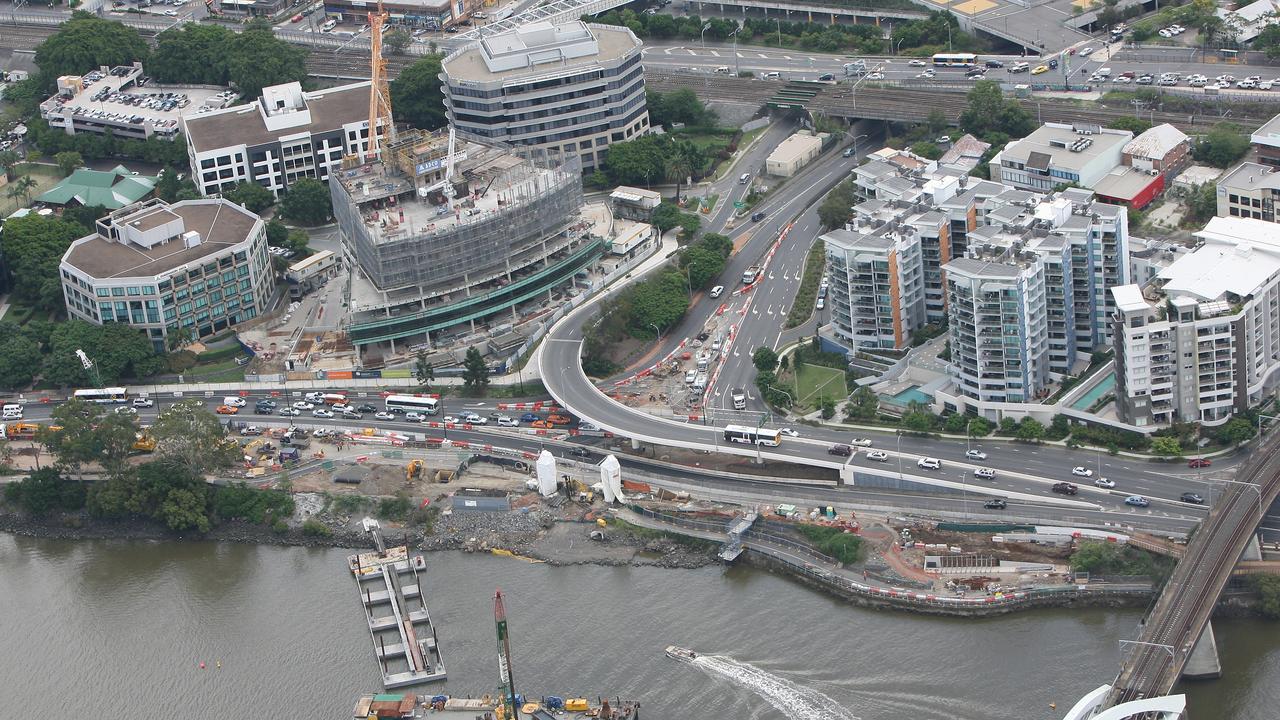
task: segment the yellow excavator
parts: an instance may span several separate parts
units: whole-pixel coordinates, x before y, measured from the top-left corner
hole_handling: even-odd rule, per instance
[[[411,483],[420,476],[423,468],[423,461],[418,459],[412,459],[406,466],[406,484]]]
[[[146,453],[152,452],[156,449],[157,443],[156,439],[145,429],[136,434],[136,439],[130,450],[135,452]]]

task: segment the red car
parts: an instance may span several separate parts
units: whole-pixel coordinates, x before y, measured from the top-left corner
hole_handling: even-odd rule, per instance
[[[1189,461],[1188,466],[1190,469],[1211,467],[1211,460],[1204,458],[1197,458]]]

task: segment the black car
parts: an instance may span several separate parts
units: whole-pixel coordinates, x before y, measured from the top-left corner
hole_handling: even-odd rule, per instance
[[[823,81],[828,82],[836,80],[834,74],[827,73],[825,74],[821,74],[818,78],[819,81]]]
[[[256,405],[260,407],[264,407],[273,409],[277,407],[278,405],[276,401],[269,399],[257,400]]]
[[[1056,69],[1059,63],[1057,59],[1050,59],[1047,64],[1052,69]]]
[[[271,408],[259,405],[260,406],[255,407],[255,415],[264,415],[269,416],[274,414],[274,410]]]
[[[1180,499],[1182,502],[1194,504],[1204,504],[1204,498],[1199,494],[1191,492],[1185,492],[1180,495]]]
[[[1064,482],[1060,482],[1052,485],[1052,492],[1062,494],[1075,496],[1078,492],[1078,487],[1072,483]]]
[[[998,69],[1004,67],[1004,63],[999,60],[986,60],[984,64],[988,68]]]
[[[1007,502],[1001,498],[988,499],[984,504],[984,508],[989,509],[1001,509],[999,510],[1007,509]]]
[[[360,405],[355,408],[356,411],[361,413],[376,412],[377,408],[371,404],[365,403]]]
[[[766,215],[766,213],[762,211],[754,213],[751,217],[752,222],[758,222],[764,219]]]
[[[580,447],[574,447],[571,451],[571,455],[581,458],[587,458],[591,457],[591,452],[584,448]]]

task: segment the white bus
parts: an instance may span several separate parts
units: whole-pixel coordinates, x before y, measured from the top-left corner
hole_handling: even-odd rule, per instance
[[[762,428],[758,429],[744,426],[729,425],[724,428],[724,439],[729,442],[776,447],[780,445],[782,435],[776,430]]]
[[[89,402],[102,403],[123,403],[127,401],[127,396],[126,389],[122,387],[107,387],[107,388],[75,390],[73,398]]]
[[[385,407],[388,412],[393,412],[397,410],[406,411],[415,411],[427,415],[435,415],[438,411],[439,403],[438,399],[430,397],[410,395],[390,395],[385,398]]]
[[[972,67],[976,64],[977,56],[971,53],[940,53],[932,56],[933,65],[939,67]]]

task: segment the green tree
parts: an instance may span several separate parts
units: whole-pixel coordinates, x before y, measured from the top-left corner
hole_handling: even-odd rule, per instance
[[[305,225],[318,225],[329,221],[332,216],[331,200],[327,187],[317,180],[310,178],[302,178],[292,184],[284,195],[280,202],[280,213],[286,219]]]
[[[927,159],[934,160],[940,159],[945,152],[936,143],[929,141],[920,141],[911,145],[910,151],[916,155]]]
[[[674,124],[681,123],[690,126],[707,126],[714,125],[716,120],[715,112],[709,110],[693,90],[687,88],[665,93],[650,90],[646,91],[646,105],[649,110],[651,125],[671,129]]]
[[[680,200],[682,183],[692,174],[693,166],[689,154],[681,149],[665,159],[664,166],[664,176],[667,182],[674,182],[676,186],[675,197],[677,204]]]
[[[165,167],[161,172],[157,181],[155,189],[155,195],[167,202],[173,202],[177,199],[177,194],[182,188],[182,182],[178,179],[179,171],[172,167]]]
[[[939,108],[933,108],[927,116],[925,123],[930,135],[936,136],[942,133],[948,126],[947,118],[944,112]]]
[[[28,514],[39,517],[58,510],[73,511],[84,506],[85,497],[83,485],[66,481],[55,468],[43,468],[34,471],[27,477],[18,482],[8,484],[5,489],[5,498],[11,502],[15,502]]]
[[[703,289],[712,285],[714,281],[724,268],[725,262],[723,258],[714,251],[699,244],[687,248],[681,255],[681,263],[684,267],[687,274],[690,287],[694,289]]]
[[[423,57],[402,71],[390,84],[389,89],[395,121],[406,123],[412,127],[430,130],[438,129],[447,126],[442,87],[440,79],[442,55],[431,54]]]
[[[646,135],[631,141],[611,144],[605,163],[605,171],[613,182],[621,184],[637,185],[641,184],[648,185],[654,182],[661,182],[665,177],[665,159],[668,155],[666,146],[672,142],[669,137]]]
[[[846,405],[846,417],[850,419],[869,420],[873,419],[877,416],[879,401],[876,393],[866,386],[859,386],[852,395],[851,402]]]
[[[23,332],[20,327],[10,322],[0,322],[0,387],[9,390],[16,390],[30,386],[38,366],[36,359],[40,357],[40,346]]]
[[[305,63],[308,51],[276,38],[269,21],[253,21],[241,32],[234,35],[227,43],[227,61],[228,79],[247,98],[257,98],[264,87],[290,82],[302,82],[307,76]]]
[[[1152,123],[1133,116],[1125,116],[1109,122],[1109,127],[1132,132],[1135,136],[1139,135],[1152,127]]]
[[[289,231],[288,226],[274,218],[266,223],[266,236],[269,246],[276,247],[287,247]]]
[[[699,245],[715,252],[723,258],[727,259],[732,255],[734,248],[733,241],[728,237],[722,234],[716,233],[708,233],[699,238]]]
[[[423,388],[429,387],[435,378],[434,368],[425,351],[419,350],[415,356],[414,377]]]
[[[1171,457],[1178,457],[1182,455],[1182,449],[1177,437],[1156,437],[1152,439],[1151,450],[1156,455]]]
[[[73,241],[87,234],[89,230],[79,225],[56,218],[33,214],[8,220],[0,237],[0,245],[13,276],[13,296],[17,299],[49,311],[58,311],[64,307],[58,269],[62,256]]]
[[[145,332],[125,324],[110,322],[100,326],[78,320],[72,320],[55,325],[50,334],[49,349],[42,371],[44,381],[63,386],[93,386],[96,378],[83,368],[75,351],[83,350],[93,362],[97,377],[104,383],[114,383],[123,378],[145,378],[164,370],[166,366],[164,358],[158,354]]]
[[[653,212],[651,219],[654,225],[660,232],[664,233],[680,225],[681,221],[681,217],[684,213],[674,203],[662,202]]]
[[[260,214],[275,203],[275,197],[272,192],[256,182],[248,181],[238,182],[231,190],[223,193],[223,198],[240,205],[255,214]]]
[[[201,477],[208,471],[227,464],[238,456],[239,450],[227,442],[226,433],[217,416],[206,409],[199,400],[182,400],[168,407],[157,418],[149,430],[157,442],[157,454],[165,463],[181,469],[194,477]]]
[[[485,388],[489,382],[489,369],[478,349],[474,346],[468,348],[464,359],[463,378],[464,386],[470,390],[475,391]]]
[[[836,407],[835,402],[831,397],[824,396],[819,400],[819,404],[821,416],[824,420],[828,420],[834,417],[836,413]]]
[[[308,247],[310,241],[310,237],[306,230],[299,229],[291,229],[286,238],[285,248],[295,253],[295,257],[291,261],[296,261],[310,254]]]
[[[1045,436],[1045,428],[1043,424],[1036,420],[1030,417],[1025,417],[1019,424],[1015,437],[1020,440],[1031,442],[1038,442]]]
[[[630,325],[629,329],[635,337],[651,337],[655,326],[660,332],[672,327],[683,316],[689,304],[683,276],[677,270],[668,270],[645,282],[632,286],[627,294],[631,309]]]
[[[0,167],[4,171],[6,179],[11,181],[15,179],[16,173],[16,167],[21,160],[21,156],[14,150],[4,150],[0,152]]]
[[[1252,440],[1256,433],[1255,426],[1246,419],[1237,417],[1227,422],[1223,427],[1221,433],[1223,437],[1233,444],[1239,444]]]
[[[229,81],[229,58],[235,33],[232,29],[219,25],[187,23],[165,31],[157,35],[157,42],[151,61],[147,63],[148,72],[160,82],[226,85]]]
[[[83,158],[78,152],[72,151],[66,151],[54,154],[54,161],[58,166],[64,177],[69,175],[77,168],[83,166],[84,162]]]
[[[1219,123],[1208,134],[1200,138],[1193,146],[1192,153],[1195,160],[1207,163],[1216,167],[1225,168],[1229,166],[1248,152],[1250,145],[1248,137],[1233,126]]]
[[[103,419],[104,413],[100,405],[73,399],[55,407],[52,412],[50,425],[39,429],[37,439],[55,458],[57,466],[64,472],[78,473],[85,464],[100,460],[100,447],[94,429]]]
[[[837,229],[842,227],[852,218],[853,212],[852,207],[860,201],[852,180],[846,180],[838,185],[829,192],[820,204],[818,210],[819,219],[826,229]]]
[[[992,427],[989,421],[982,417],[978,417],[970,420],[968,424],[968,431],[971,436],[976,437],[984,437],[992,432]]]
[[[105,415],[93,430],[95,444],[99,454],[97,459],[110,476],[119,475],[127,466],[127,459],[137,438],[139,427],[138,419],[132,415],[111,413]]]
[[[965,131],[980,137],[985,136],[992,132],[999,132],[1015,138],[1023,137],[1031,131],[1033,125],[1029,115],[1016,101],[1004,99],[999,83],[992,81],[979,80],[967,95],[966,107],[959,119],[959,126]]]
[[[411,34],[407,29],[400,27],[389,30],[383,35],[383,49],[384,55],[403,55],[413,41]]]
[[[31,193],[38,185],[37,181],[29,175],[23,175],[9,185],[6,190],[6,195],[11,199],[23,198],[26,202],[30,202],[30,197]]]
[[[1215,183],[1210,182],[1199,185],[1187,195],[1186,204],[1188,218],[1196,222],[1205,222],[1216,215],[1217,209],[1217,187]]]
[[[1262,615],[1271,620],[1280,620],[1280,576],[1270,575],[1254,575],[1251,580],[1254,590],[1258,593],[1260,601],[1258,608]]]
[[[918,433],[923,433],[931,430],[935,421],[935,417],[928,411],[927,406],[917,402],[913,402],[908,405],[908,409],[903,415],[901,419],[901,424],[904,429]]]
[[[203,533],[210,531],[210,522],[206,508],[206,497],[202,489],[176,488],[169,491],[161,505],[159,518],[172,530],[177,531],[193,530]]]
[[[775,371],[778,366],[779,360],[777,353],[767,346],[760,346],[753,351],[752,358],[752,362],[758,371],[767,371],[771,372]]]
[[[57,31],[37,47],[34,60],[44,77],[53,78],[64,75],[82,75],[103,66],[128,65],[135,61],[146,61],[149,47],[136,30],[117,21],[103,19],[82,11],[74,11],[70,19],[60,25]]]

